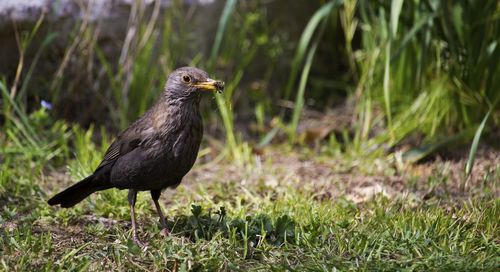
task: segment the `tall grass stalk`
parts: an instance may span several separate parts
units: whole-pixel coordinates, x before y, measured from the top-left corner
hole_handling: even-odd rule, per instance
[[[260,49],[264,49],[269,41],[270,30],[265,23],[267,18],[264,17],[264,13],[259,9],[251,11],[247,13],[240,13],[239,8],[237,11],[237,1],[227,1],[220,19],[211,53],[211,57],[208,62],[209,71],[211,72],[221,66],[232,67],[229,73],[230,77],[226,78],[226,87],[224,93],[216,96],[217,105],[222,118],[226,139],[226,154],[239,163],[247,163],[251,161],[251,153],[248,144],[241,141],[240,136],[234,132],[234,113],[232,106],[236,90],[240,90],[240,84],[248,68],[256,56]],[[231,19],[233,24],[228,23]],[[263,25],[267,27],[260,27]]]
[[[223,121],[227,144],[232,156],[238,161],[242,161],[242,155],[240,150],[239,150],[233,127],[233,113],[231,107],[231,98],[235,87],[233,83],[226,85],[225,94],[215,96],[216,102]],[[219,56],[219,52],[226,29],[227,24],[235,8],[237,1],[235,0],[227,0],[221,16],[219,22],[209,61],[210,69],[211,71],[215,67],[216,61]],[[240,70],[239,77],[241,78],[242,74]],[[238,76],[238,74],[233,76]]]
[[[4,111],[5,118],[14,124],[13,125],[20,134],[19,136],[24,137],[27,143],[31,145],[36,149],[41,149],[38,143],[39,141],[37,134],[31,125],[25,112],[8,93],[7,88],[4,82],[0,82],[0,90],[2,93],[3,98],[5,107],[10,106],[15,110],[11,112]]]
[[[477,150],[481,136],[485,127],[485,125],[490,115],[491,111],[490,109],[486,115],[476,131],[474,138],[472,142],[469,154],[468,159],[465,166],[465,172],[466,176],[468,176],[472,173],[472,169],[474,164],[475,159]]]
[[[29,116],[26,113],[16,101],[9,96],[5,82],[0,82],[0,93],[4,103],[11,107],[13,111],[4,110],[3,114],[9,122],[3,125],[3,131],[8,141],[0,143],[0,154],[7,154],[12,153],[21,154],[27,161],[36,161],[42,164],[62,154],[67,154],[68,145],[67,140],[69,137],[69,132],[67,132],[67,126],[62,122],[58,122],[52,127],[51,131],[45,132],[41,132],[39,127],[34,127],[37,125],[37,119],[43,119],[48,116],[44,108],[40,109]]]
[[[465,174],[468,178],[471,175],[474,164],[475,159],[480,139],[486,126],[486,124],[490,116],[490,115],[496,107],[497,104],[500,100],[500,95],[497,95],[497,96],[490,109],[487,113],[478,127],[475,133],[471,146],[469,153],[468,159],[465,166]]]
[[[52,82],[49,89],[53,92],[52,96],[52,100],[55,104],[59,102],[59,96],[61,87],[64,80],[64,73],[70,63],[70,60],[77,50],[80,45],[81,47],[85,38],[89,36],[87,34],[92,30],[89,23],[90,21],[90,15],[91,9],[88,7],[83,5],[79,7],[82,8],[83,18],[79,21],[77,21],[77,25],[75,27],[76,33],[73,33],[72,40],[65,50],[63,58],[60,63],[58,68],[53,77]]]
[[[321,35],[322,34],[326,24],[326,20],[322,22],[321,30],[318,32],[320,33],[313,43],[306,57],[304,66],[301,74],[300,81],[294,107],[289,135],[290,142],[296,142],[296,134],[299,121],[304,105],[304,98],[306,86],[309,74],[314,57]]]
[[[358,109],[358,123],[363,124],[363,135],[370,135],[371,145],[387,148],[391,148],[410,136],[422,136],[424,145],[434,142],[452,143],[455,135],[469,135],[468,131],[480,122],[497,97],[495,93],[500,87],[500,82],[491,79],[500,77],[498,61],[499,52],[497,36],[500,31],[497,14],[500,7],[495,1],[473,2],[403,2],[394,0],[391,4],[369,1],[359,1],[360,33],[361,43],[360,48],[354,53],[359,74],[356,92],[359,101],[370,101]],[[498,111],[493,110],[492,115],[497,122]],[[378,56],[369,62],[372,56]],[[376,129],[384,126],[384,130]],[[390,14],[388,19],[385,14]],[[384,118],[380,119],[380,113]]]
[[[397,31],[401,9],[403,4],[403,0],[394,0],[391,2],[390,19],[390,25],[389,38],[385,50],[386,55],[385,57],[384,74],[383,85],[384,101],[385,107],[388,126],[389,131],[392,132],[392,111],[390,93],[390,65],[391,45],[397,34]],[[392,133],[390,138],[393,138]]]
[[[94,47],[97,59],[101,65],[112,92],[110,99],[109,107],[113,108],[117,106],[119,110],[111,110],[113,120],[120,124],[120,128],[124,128],[146,110],[149,105],[154,101],[163,88],[165,77],[177,66],[180,59],[188,48],[182,23],[183,17],[180,11],[181,5],[180,1],[172,1],[172,7],[167,10],[160,21],[161,0],[156,0],[153,5],[151,15],[147,17],[147,5],[141,1],[134,2],[129,17],[127,31],[121,51],[119,60],[115,64],[113,59],[107,58],[98,46]],[[179,30],[174,28],[174,21],[179,22]]]
[[[293,115],[288,134],[291,141],[295,141],[296,137],[296,132],[304,103],[304,97],[306,85],[315,52],[324,30],[328,19],[334,7],[335,1],[329,1],[329,2],[316,11],[309,21],[301,35],[292,63],[292,68],[286,89],[285,88],[284,98],[287,99],[291,92],[295,83],[300,67],[303,67],[295,104]],[[315,32],[317,34],[316,38],[312,40]],[[303,59],[306,58],[305,64],[302,66]],[[316,31],[319,26],[320,30]],[[308,52],[306,49],[310,47]]]
[[[11,87],[10,94],[11,99],[16,97],[17,89],[21,79],[21,75],[23,71],[25,63],[25,54],[27,49],[40,28],[44,20],[46,12],[42,12],[35,25],[31,31],[26,35],[20,37],[15,22],[14,24],[15,32],[14,30],[17,45],[18,47],[19,59],[17,67],[14,81]]]
[[[237,1],[235,0],[227,0],[221,15],[216,33],[215,39],[212,48],[210,56],[210,66],[212,67],[214,66],[218,56],[219,56],[219,51],[223,40],[224,32],[225,34],[227,24],[235,8]]]

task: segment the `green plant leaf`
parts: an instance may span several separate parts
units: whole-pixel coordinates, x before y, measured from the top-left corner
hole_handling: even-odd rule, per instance
[[[235,0],[227,0],[222,13],[221,17],[220,17],[216,35],[212,49],[210,57],[212,67],[215,63],[215,59],[217,58],[227,24],[232,13],[235,7],[237,1]]]
[[[472,171],[475,159],[477,153],[477,149],[479,144],[480,138],[485,127],[485,125],[490,115],[491,111],[491,109],[490,109],[485,116],[476,131],[475,135],[473,139],[468,158],[467,163],[466,161],[465,172],[466,176],[470,175]]]
[[[290,95],[296,79],[301,63],[305,56],[307,48],[312,40],[312,37],[319,24],[324,18],[330,14],[334,6],[334,2],[331,1],[319,8],[311,18],[303,31],[301,36],[293,59],[291,64],[292,68],[285,92],[284,99],[288,99]]]
[[[403,2],[402,0],[393,0],[391,3],[391,12],[390,16],[391,16],[390,20],[390,24],[392,37],[395,37],[397,33],[398,24]]]

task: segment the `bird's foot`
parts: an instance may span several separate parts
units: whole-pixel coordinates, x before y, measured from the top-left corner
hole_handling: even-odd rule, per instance
[[[146,251],[148,246],[148,244],[141,241],[139,239],[135,234],[132,239],[134,243],[138,246],[144,251]]]
[[[166,227],[165,227],[160,231],[160,235],[164,236],[165,237],[169,236],[170,234],[170,230]]]

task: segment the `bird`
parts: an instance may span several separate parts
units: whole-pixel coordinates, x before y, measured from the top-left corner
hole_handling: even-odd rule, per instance
[[[202,93],[208,91],[221,93],[224,89],[224,81],[210,79],[207,72],[194,67],[183,67],[175,70],[169,75],[163,91],[154,104],[139,118],[115,138],[107,150],[102,161],[91,175],[57,194],[48,200],[48,204],[52,206],[57,205],[64,208],[71,208],[95,192],[115,188],[122,190],[128,189],[128,200],[130,208],[133,241],[140,246],[144,246],[137,236],[137,227],[135,213],[135,205],[138,191],[150,191],[163,232],[169,233],[164,215],[158,201],[164,188],[176,188],[195,163],[203,134],[203,123],[199,107]]]

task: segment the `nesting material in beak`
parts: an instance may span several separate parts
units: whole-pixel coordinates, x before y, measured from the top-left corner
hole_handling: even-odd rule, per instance
[[[224,85],[225,85],[223,81],[219,81],[211,79],[207,79],[207,80],[203,82],[199,82],[193,85],[196,87],[202,90],[209,91],[215,91],[219,93],[221,93],[224,89]]]

